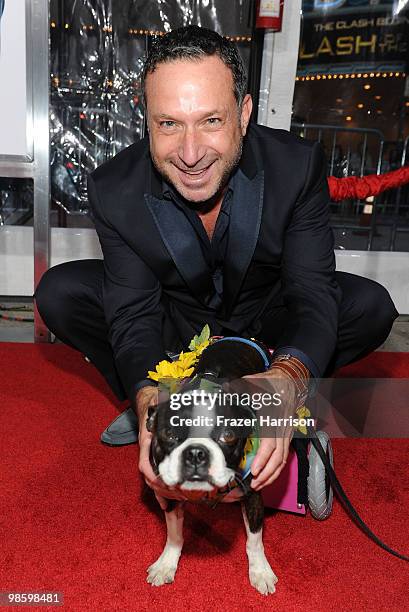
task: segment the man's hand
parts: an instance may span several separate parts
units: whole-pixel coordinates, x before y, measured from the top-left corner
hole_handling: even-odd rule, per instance
[[[284,438],[265,438],[261,439],[260,447],[252,463],[251,470],[253,477],[251,483],[251,487],[257,491],[270,484],[279,476],[287,461],[291,439],[289,436]]]
[[[150,447],[152,438],[152,434],[147,430],[146,425],[149,407],[153,407],[158,404],[159,394],[158,388],[153,386],[147,386],[139,390],[136,396],[136,407],[139,423],[139,445],[140,449],[139,460],[139,469],[149,487],[153,489],[156,497],[162,509],[165,510],[167,506],[166,499],[175,499],[182,500],[186,498],[177,489],[167,487],[157,475],[153,471],[150,461]]]
[[[283,433],[283,437],[275,437],[261,438],[260,446],[254,459],[251,467],[251,471],[253,475],[251,486],[254,490],[260,490],[264,487],[270,485],[280,474],[284,468],[288,458],[289,448],[293,432],[291,427],[286,427],[279,433]],[[272,370],[256,374],[243,377],[245,379],[263,387],[263,391],[267,391],[272,395],[278,392],[282,403],[280,407],[280,418],[287,418],[294,415],[297,405],[297,390],[295,384],[286,374],[279,370],[273,368]]]

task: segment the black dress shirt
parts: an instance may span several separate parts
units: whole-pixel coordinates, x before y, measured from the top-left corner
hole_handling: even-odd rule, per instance
[[[165,198],[170,200],[182,210],[192,225],[198,236],[204,257],[211,271],[214,287],[214,293],[208,305],[217,312],[222,307],[223,301],[223,264],[228,248],[228,232],[230,213],[233,198],[236,173],[231,178],[226,190],[215,226],[213,234],[210,240],[201,221],[196,211],[184,201],[176,191],[166,183],[163,183],[163,193]]]

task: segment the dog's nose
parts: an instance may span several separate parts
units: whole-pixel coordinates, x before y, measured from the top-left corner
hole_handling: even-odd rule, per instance
[[[208,465],[210,459],[208,450],[205,446],[199,445],[192,446],[186,448],[183,452],[183,461],[186,466],[193,467],[204,467]]]

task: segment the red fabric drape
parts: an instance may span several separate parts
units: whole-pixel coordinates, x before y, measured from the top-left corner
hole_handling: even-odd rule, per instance
[[[337,178],[332,176],[328,177],[328,183],[332,201],[340,201],[344,199],[364,199],[370,196],[375,196],[388,189],[399,187],[409,182],[409,166],[379,175],[374,174],[361,177],[353,177]]]

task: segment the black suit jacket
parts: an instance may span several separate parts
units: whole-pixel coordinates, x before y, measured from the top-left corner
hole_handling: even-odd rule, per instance
[[[329,202],[325,159],[320,145],[297,137],[287,132],[250,124],[245,140],[238,172],[242,173],[239,183],[240,197],[235,192],[230,215],[227,258],[224,263],[223,308],[217,314],[208,305],[214,290],[211,274],[204,258],[196,233],[182,211],[171,202],[162,197],[162,183],[151,163],[148,138],[136,142],[90,174],[88,185],[90,204],[103,253],[105,270],[104,293],[105,316],[110,330],[109,336],[119,373],[129,396],[133,397],[135,385],[165,356],[165,349],[185,349],[193,334],[209,323],[214,334],[224,327],[238,334],[257,329],[257,322],[265,308],[273,302],[285,305],[291,313],[291,324],[283,330],[277,347],[294,346],[312,359],[321,373],[325,370],[336,344],[340,291],[335,279],[335,263],[332,232],[329,226]]]

